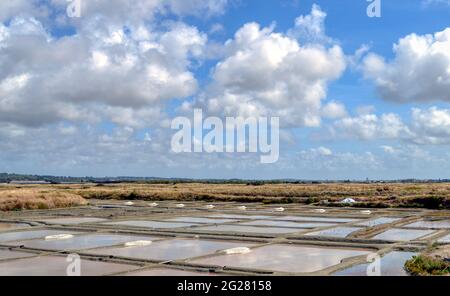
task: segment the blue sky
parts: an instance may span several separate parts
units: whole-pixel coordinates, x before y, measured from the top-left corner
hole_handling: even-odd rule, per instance
[[[450,2],[427,0],[381,0],[381,18],[369,18],[366,13],[369,2],[362,0],[280,0],[256,0],[136,1],[134,6],[126,1],[82,0],[81,18],[70,18],[66,15],[67,1],[15,0],[0,7],[0,171],[26,173],[83,176],[120,175],[208,178],[393,179],[398,178],[449,178],[450,110]],[[202,108],[205,114],[219,116],[279,116],[282,124],[279,161],[273,164],[260,164],[258,154],[175,154],[170,151],[171,120],[178,115],[190,116],[195,108]]]

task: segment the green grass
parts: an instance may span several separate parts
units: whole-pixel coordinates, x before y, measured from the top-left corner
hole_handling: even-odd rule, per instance
[[[434,275],[439,276],[446,275],[450,275],[450,263],[446,262],[436,259],[423,255],[418,255],[420,256],[415,256],[411,259],[406,262],[405,265],[406,270],[413,275],[418,275],[422,276],[427,275]]]

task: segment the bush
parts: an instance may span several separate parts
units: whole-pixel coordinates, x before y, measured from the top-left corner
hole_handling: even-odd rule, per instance
[[[418,255],[420,256],[415,256],[411,259],[406,262],[405,265],[406,270],[413,275],[450,275],[450,263],[446,262],[423,255]]]
[[[311,197],[307,199],[305,203],[309,205],[309,204],[313,204],[318,202],[318,199],[313,197]]]
[[[439,196],[432,196],[428,197],[421,197],[412,199],[412,202],[420,207],[426,208],[429,209],[443,209],[448,202],[445,201],[445,197]]]

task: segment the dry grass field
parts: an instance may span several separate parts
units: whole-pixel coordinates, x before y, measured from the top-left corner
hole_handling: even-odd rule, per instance
[[[410,207],[437,209],[450,209],[450,184],[443,183],[439,184],[349,184],[267,184],[263,185],[183,183],[171,184],[124,184],[99,185],[95,184],[54,185],[16,185],[10,184],[0,185],[0,210],[9,210],[65,207],[83,205],[90,199],[147,200],[219,201],[278,203],[296,203],[327,206],[341,206],[340,201],[345,198],[350,197],[358,202],[351,206],[380,208],[385,207]]]
[[[60,208],[84,205],[88,202],[79,195],[55,189],[26,188],[26,189],[9,189],[2,188],[0,191],[0,211],[13,211],[27,209],[45,209]]]

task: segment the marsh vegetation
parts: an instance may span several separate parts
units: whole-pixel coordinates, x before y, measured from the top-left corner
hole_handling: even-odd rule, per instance
[[[10,210],[63,207],[82,205],[86,204],[88,199],[141,200],[151,201],[164,200],[191,201],[211,201],[260,202],[264,203],[281,204],[295,203],[325,206],[348,206],[370,208],[393,208],[398,207],[411,208],[450,209],[450,184],[445,183],[429,184],[354,184],[350,183],[322,184],[218,184],[192,183],[166,183],[162,184],[130,183],[120,183],[118,184],[68,184],[52,185],[48,184],[20,185],[8,184],[0,185],[0,210]],[[340,203],[343,199],[351,197],[356,203],[349,205]]]

